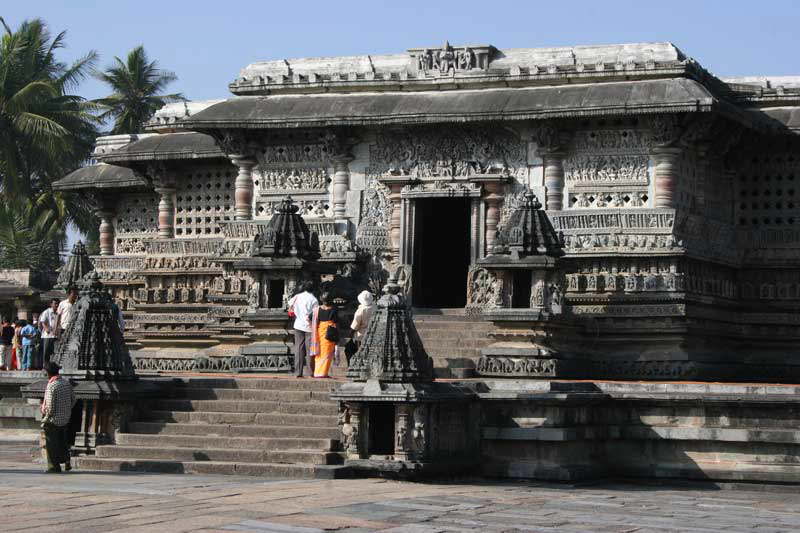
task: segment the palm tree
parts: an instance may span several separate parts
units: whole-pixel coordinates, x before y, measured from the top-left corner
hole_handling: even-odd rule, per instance
[[[157,61],[150,61],[142,45],[129,52],[125,61],[116,56],[113,64],[104,71],[95,73],[96,77],[109,85],[113,92],[110,96],[95,101],[107,110],[99,116],[103,120],[114,119],[113,134],[141,132],[145,123],[151,118],[156,111],[168,103],[186,100],[181,93],[161,94],[168,85],[178,78],[174,73],[159,69]]]
[[[70,65],[57,61],[56,51],[64,46],[65,32],[52,37],[45,23],[38,19],[23,22],[15,32],[0,18],[4,32],[0,38],[0,187],[5,201],[0,212],[0,265],[17,267],[44,268],[58,260],[58,251],[65,241],[67,226],[72,223],[85,232],[97,224],[87,203],[73,194],[58,193],[52,190],[51,183],[83,163],[88,158],[96,136],[99,122],[95,114],[97,105],[70,93],[88,74],[96,59],[96,53],[92,52]]]

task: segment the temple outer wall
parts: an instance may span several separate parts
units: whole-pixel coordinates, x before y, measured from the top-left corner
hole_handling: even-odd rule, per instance
[[[800,483],[800,396],[796,386],[762,386],[707,384],[626,383],[567,383],[532,381],[499,383],[488,382],[489,392],[480,394],[482,473],[491,477],[573,481],[608,477],[667,478],[744,482]]]

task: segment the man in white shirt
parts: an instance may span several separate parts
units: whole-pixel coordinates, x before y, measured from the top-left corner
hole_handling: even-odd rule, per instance
[[[58,315],[59,299],[52,299],[50,303],[50,307],[43,311],[39,318],[39,324],[41,329],[42,353],[41,359],[43,363],[42,368],[46,367],[54,351],[55,343],[57,337],[56,330]]]
[[[57,309],[58,317],[56,331],[56,336],[59,337],[66,331],[72,319],[73,314],[73,304],[77,301],[79,292],[74,287],[68,290],[68,298],[60,302]]]
[[[313,361],[308,356],[308,352],[312,339],[311,315],[313,308],[319,304],[317,298],[310,292],[313,286],[310,282],[304,282],[301,287],[301,291],[290,299],[288,305],[288,309],[296,315],[293,326],[295,339],[295,373],[297,377],[303,377],[303,371],[307,360],[310,376],[313,376]]]

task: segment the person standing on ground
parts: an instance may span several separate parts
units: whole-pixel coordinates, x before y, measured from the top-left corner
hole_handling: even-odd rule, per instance
[[[62,334],[66,331],[71,321],[73,313],[72,311],[73,305],[78,300],[78,291],[75,287],[68,289],[68,297],[59,303],[57,310],[58,317],[56,331],[56,335],[58,338],[62,338]]]
[[[314,359],[314,370],[313,377],[318,378],[328,378],[331,365],[335,356],[339,337],[337,321],[338,317],[337,310],[333,304],[333,297],[327,292],[321,295],[322,305],[314,308],[311,318],[312,326],[312,340],[310,354]]]
[[[351,325],[351,329],[354,333],[354,339],[359,345],[363,338],[367,328],[374,313],[376,308],[374,302],[374,298],[371,292],[364,290],[358,296],[359,306],[356,311]]]
[[[7,318],[3,318],[2,323],[0,326],[0,370],[10,370],[12,363],[12,346],[14,334],[14,328],[9,322]]]
[[[304,282],[301,286],[301,291],[290,299],[288,306],[289,311],[294,314],[295,318],[293,326],[295,339],[294,347],[295,353],[295,373],[296,377],[303,377],[303,370],[306,364],[308,364],[309,374],[313,376],[313,361],[309,354],[309,349],[312,338],[312,329],[309,317],[315,306],[318,306],[318,300],[311,292],[313,287],[311,282]]]
[[[48,381],[41,410],[43,416],[42,425],[45,435],[45,444],[47,460],[47,473],[61,473],[61,464],[64,464],[64,470],[71,471],[68,430],[72,409],[76,402],[73,389],[69,381],[60,377],[60,367],[54,362],[50,362],[45,367],[48,377]]]
[[[34,353],[37,331],[36,327],[24,320],[22,320],[20,324],[21,328],[19,333],[21,340],[22,354],[20,360],[20,369],[24,371],[30,370],[35,366]]]
[[[14,333],[12,343],[12,357],[13,361],[10,365],[16,370],[22,370],[22,349],[20,332],[22,328],[20,319],[16,319],[14,322]]]
[[[44,368],[50,360],[54,351],[56,339],[56,328],[57,324],[59,299],[52,299],[48,308],[40,315],[39,319],[41,328],[42,359],[42,368]]]

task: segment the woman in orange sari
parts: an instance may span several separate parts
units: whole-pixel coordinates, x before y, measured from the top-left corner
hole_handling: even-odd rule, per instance
[[[337,322],[338,317],[336,309],[333,305],[333,299],[329,292],[321,295],[322,305],[314,307],[311,315],[312,329],[312,340],[309,354],[314,358],[314,378],[328,378],[331,365],[333,361],[339,337]]]

